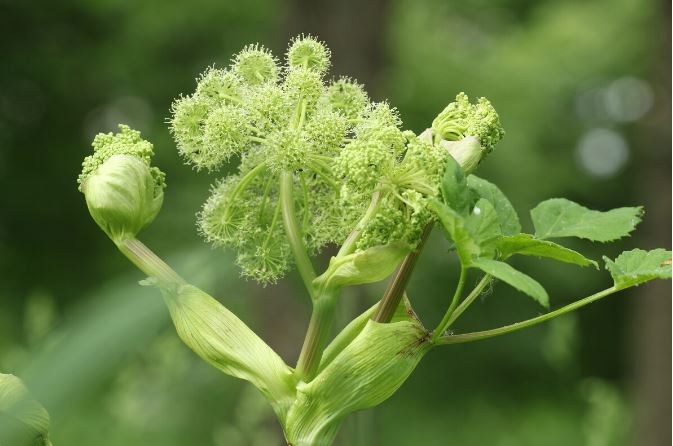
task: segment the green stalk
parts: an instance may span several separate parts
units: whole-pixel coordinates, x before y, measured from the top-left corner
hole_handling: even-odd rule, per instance
[[[283,171],[280,177],[280,198],[283,221],[285,232],[293,254],[297,269],[312,299],[316,298],[313,281],[316,277],[314,269],[303,242],[302,233],[296,217],[293,194],[294,180],[291,172]]]
[[[116,244],[119,250],[135,265],[143,272],[150,277],[153,277],[163,282],[173,284],[182,285],[186,283],[176,272],[139,240],[133,238],[122,240]]]
[[[417,249],[407,255],[398,268],[393,278],[388,286],[372,320],[382,323],[388,323],[392,318],[401,300],[420,253],[432,229],[433,223],[426,226]]]
[[[312,313],[307,331],[300,355],[296,367],[296,374],[298,379],[309,383],[314,378],[318,371],[324,348],[326,346],[333,322],[338,292],[322,292],[313,301]]]
[[[316,275],[304,245],[301,231],[295,214],[293,192],[294,182],[292,172],[282,172],[280,180],[280,197],[284,227],[299,273],[311,297],[313,306],[310,321],[296,368],[296,373],[298,378],[308,382],[315,376],[319,366],[323,350],[326,344],[332,325],[336,300],[338,293],[334,290],[317,290],[313,283]]]
[[[491,282],[492,276],[486,274],[480,281],[477,285],[460,304],[453,312],[449,318],[446,328],[444,330],[448,329],[460,316],[474,301],[474,300],[480,296],[486,286]]]
[[[435,341],[445,332],[449,324],[450,319],[453,313],[457,306],[461,296],[465,281],[466,273],[466,268],[461,264],[460,274],[458,283],[455,290],[451,303],[444,316],[438,325],[433,332],[432,340]]]
[[[441,345],[470,342],[497,336],[515,331],[535,325],[566,313],[573,311],[586,305],[610,295],[621,290],[613,286],[556,310],[546,314],[530,319],[498,328],[494,329],[457,335],[443,336],[437,339],[436,344]]]
[[[355,249],[355,245],[366,225],[376,212],[380,204],[382,197],[381,192],[377,190],[373,194],[368,208],[363,216],[349,235],[338,252],[337,257],[339,257],[351,254]]]

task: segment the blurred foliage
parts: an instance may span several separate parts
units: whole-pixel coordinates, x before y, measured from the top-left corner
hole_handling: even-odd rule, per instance
[[[140,278],[92,222],[74,182],[93,135],[125,122],[140,130],[156,146],[157,162],[168,175],[165,206],[154,225],[140,236],[193,282],[220,297],[290,362],[296,357],[309,312],[302,293],[292,277],[276,288],[261,289],[238,278],[228,253],[207,250],[195,232],[194,218],[215,176],[198,175],[180,163],[165,124],[171,101],[181,92],[193,91],[193,79],[210,64],[222,65],[244,44],[259,41],[277,52],[285,46],[284,29],[291,21],[292,2],[271,0],[166,2],[161,1],[75,0],[39,3],[0,0],[0,206],[0,372],[18,374],[52,414],[53,444],[144,445],[262,445],[279,443],[280,433],[270,412],[250,389],[206,366],[177,341],[157,294],[134,285]],[[646,182],[654,176],[670,183],[670,103],[666,97],[671,67],[661,60],[667,24],[663,4],[650,0],[498,0],[494,1],[392,0],[381,9],[387,31],[373,90],[399,108],[407,127],[420,132],[458,91],[489,98],[500,113],[508,135],[480,169],[480,175],[502,186],[529,227],[526,211],[543,199],[560,195],[599,209],[638,204],[661,208],[665,220],[651,225],[648,237],[595,248],[579,242],[576,247],[594,258],[634,246],[670,246],[670,203],[661,203]],[[492,341],[449,347],[433,352],[396,396],[376,410],[354,416],[343,429],[341,445],[414,444],[422,432],[425,444],[485,445],[624,445],[629,437],[633,406],[629,393],[629,320],[635,291],[547,325]],[[409,291],[417,310],[429,325],[438,321],[458,266],[445,255],[447,247],[436,233],[423,254]],[[521,258],[520,265],[552,291],[552,306],[559,306],[610,283],[607,276],[567,266]],[[468,311],[455,330],[486,328],[534,315],[539,310],[525,298],[497,284],[488,296]],[[375,301],[381,286],[346,293],[340,311],[344,319]],[[348,31],[348,13],[343,12],[329,25]]]

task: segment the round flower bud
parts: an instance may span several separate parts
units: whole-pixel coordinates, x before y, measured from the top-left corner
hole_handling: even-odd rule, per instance
[[[249,45],[242,50],[235,58],[233,62],[233,71],[245,82],[250,85],[257,85],[269,82],[275,82],[278,75],[278,69],[274,56],[265,48],[258,45]]]
[[[330,85],[327,92],[329,102],[335,110],[340,112],[349,119],[353,119],[357,118],[359,114],[363,112],[369,101],[367,94],[362,86],[347,78],[341,78]]]
[[[91,215],[96,222],[111,239],[116,242],[135,237],[141,229],[153,221],[160,209],[163,201],[163,178],[159,171],[151,168],[140,158],[130,155],[113,155],[106,160],[94,171],[83,180],[81,187],[86,199],[87,206]]]
[[[288,64],[291,68],[298,67],[302,67],[316,71],[323,74],[330,66],[330,51],[323,43],[310,36],[302,36],[294,40],[288,50],[287,55]]]

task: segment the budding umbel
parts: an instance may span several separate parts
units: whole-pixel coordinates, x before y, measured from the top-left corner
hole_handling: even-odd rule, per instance
[[[87,206],[92,217],[113,241],[118,242],[128,238],[133,238],[144,227],[153,221],[162,206],[163,198],[163,191],[161,186],[157,186],[149,168],[146,163],[137,157],[129,155],[114,155],[101,164],[82,184],[82,190],[85,195]]]

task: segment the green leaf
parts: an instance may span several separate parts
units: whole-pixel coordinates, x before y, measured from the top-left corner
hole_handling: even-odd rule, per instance
[[[301,381],[297,386],[296,401],[288,413],[285,428],[288,441],[295,445],[331,445],[335,429],[346,416],[354,412],[376,406],[392,396],[411,374],[424,355],[432,346],[426,329],[416,320],[411,319],[382,324],[369,319],[363,328],[352,340],[314,379],[307,383]]]
[[[626,251],[620,254],[614,261],[604,256],[606,267],[610,272],[616,287],[621,289],[636,285],[655,279],[671,279],[671,251],[663,249],[658,249],[647,251],[640,249],[635,249],[630,251]]]
[[[319,367],[319,372],[323,370],[334,358],[360,334],[369,321],[375,314],[377,309],[381,302],[377,302],[354,319],[341,330],[324,350]],[[412,321],[417,320],[409,299],[405,293],[400,301],[390,322],[391,323],[402,321]]]
[[[155,283],[162,293],[178,335],[186,345],[204,360],[224,373],[251,382],[267,398],[277,413],[281,414],[286,410],[293,398],[294,391],[293,372],[273,350],[234,314],[205,292],[191,285],[175,285]]]
[[[487,199],[482,198],[478,200],[469,216],[465,220],[465,225],[472,238],[480,248],[480,256],[492,256],[494,252],[493,242],[501,235],[500,226],[498,220],[498,216],[494,207]]]
[[[434,198],[429,201],[429,208],[436,214],[442,225],[446,235],[449,240],[453,241],[457,253],[463,265],[469,265],[473,257],[478,255],[481,252],[479,244],[475,241],[470,232],[465,225],[465,220],[458,213],[448,206]]]
[[[328,268],[314,283],[334,288],[339,288],[350,285],[356,285],[377,282],[382,280],[392,273],[406,255],[411,251],[407,244],[399,242],[394,242],[386,245],[379,245],[344,256],[332,257]]]
[[[48,433],[50,421],[49,415],[44,407],[30,395],[28,390],[20,379],[13,375],[0,373],[0,419],[0,434],[0,438],[12,440],[7,444],[29,444],[37,446],[51,446]]]
[[[521,291],[530,296],[544,307],[549,309],[549,296],[543,287],[536,281],[527,275],[515,269],[508,264],[500,261],[485,259],[475,259],[471,265],[475,267]]]
[[[470,197],[468,190],[466,178],[463,170],[456,160],[452,157],[447,157],[446,167],[444,173],[441,185],[442,198],[445,204],[461,215],[465,215],[469,212],[470,202]]]
[[[567,199],[550,199],[541,203],[531,210],[531,215],[535,229],[535,236],[541,239],[561,237],[578,237],[594,241],[605,242],[615,240],[628,235],[641,220],[642,207],[625,207],[603,212],[588,209]]]
[[[597,269],[599,269],[598,263],[585,257],[581,254],[575,251],[549,241],[536,239],[532,235],[523,233],[519,234],[499,237],[495,242],[496,248],[504,259],[516,254],[531,256],[544,257],[567,263],[576,264],[582,266],[587,266],[592,265]]]
[[[498,216],[498,220],[500,225],[501,231],[504,235],[513,235],[521,232],[521,227],[517,213],[510,202],[500,189],[496,185],[474,175],[470,175],[467,179],[468,188],[475,192],[479,197],[484,198],[492,203]]]

